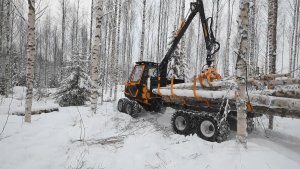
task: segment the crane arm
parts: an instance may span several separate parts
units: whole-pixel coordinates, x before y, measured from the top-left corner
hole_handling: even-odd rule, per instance
[[[202,0],[197,0],[196,2],[192,2],[191,5],[191,12],[183,25],[176,36],[175,37],[171,46],[167,52],[165,56],[159,65],[159,71],[160,77],[166,77],[167,75],[167,66],[170,59],[177,46],[187,29],[198,12],[199,12],[201,20],[203,31],[204,37],[206,44],[207,53],[207,57],[206,59],[208,67],[210,67],[213,61],[213,55],[219,50],[220,46],[218,42],[216,42],[212,29],[212,18],[206,19],[203,2]],[[211,24],[209,29],[208,25],[208,20],[211,19]]]

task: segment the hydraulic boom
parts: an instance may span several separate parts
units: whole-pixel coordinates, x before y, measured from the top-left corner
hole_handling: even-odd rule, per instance
[[[178,44],[197,13],[201,14],[200,15],[203,31],[206,47],[207,52],[206,63],[208,67],[212,67],[211,66],[214,60],[213,55],[220,50],[220,45],[216,40],[213,33],[212,28],[213,19],[211,17],[206,19],[203,2],[202,0],[197,0],[196,2],[192,2],[190,7],[191,11],[187,19],[178,32],[176,37],[174,39],[172,44],[170,48],[167,52],[165,56],[159,65],[159,71],[160,77],[166,77],[167,75],[167,66],[170,59]],[[208,21],[210,21],[210,26],[208,26]]]

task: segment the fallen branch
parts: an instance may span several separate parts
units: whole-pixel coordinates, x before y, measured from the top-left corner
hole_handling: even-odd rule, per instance
[[[44,113],[49,113],[57,111],[59,111],[59,109],[57,108],[53,108],[51,109],[41,110],[33,111],[32,110],[31,115],[36,115]],[[26,114],[23,112],[14,112],[16,113],[12,113],[12,115],[24,116]]]

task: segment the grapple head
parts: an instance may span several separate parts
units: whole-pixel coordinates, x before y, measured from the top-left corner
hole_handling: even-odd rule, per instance
[[[217,72],[216,68],[212,66],[211,66],[206,69],[202,70],[201,74],[200,75],[200,83],[202,87],[213,87],[212,84],[213,81],[216,80],[221,79],[221,75]]]

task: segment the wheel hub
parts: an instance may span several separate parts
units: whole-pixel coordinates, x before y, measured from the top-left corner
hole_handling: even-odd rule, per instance
[[[201,131],[205,137],[212,137],[215,133],[215,128],[212,122],[206,120],[202,122],[200,127]]]
[[[182,131],[183,130],[185,129],[187,125],[186,122],[185,118],[181,116],[177,116],[179,117],[176,117],[175,121],[175,125],[177,129]]]

